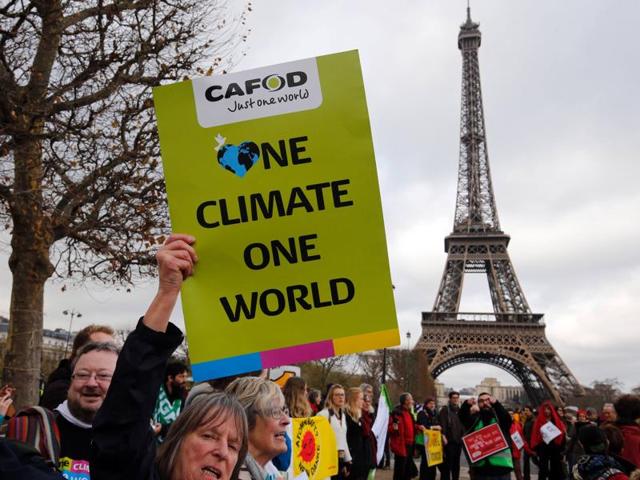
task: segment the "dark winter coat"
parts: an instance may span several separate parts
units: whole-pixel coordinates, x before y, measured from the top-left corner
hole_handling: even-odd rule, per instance
[[[44,387],[43,393],[39,401],[39,405],[50,410],[54,410],[67,399],[67,395],[71,382],[71,378],[72,372],[70,359],[62,359],[56,369],[50,374]]]
[[[352,459],[350,471],[350,476],[357,478],[366,477],[370,469],[375,468],[376,463],[374,458],[372,458],[371,453],[370,443],[361,418],[358,422],[355,420],[346,412],[347,428],[347,442]]]
[[[150,419],[155,406],[156,397],[164,378],[165,365],[172,353],[183,340],[182,332],[173,324],[169,324],[166,333],[157,332],[148,328],[140,321],[135,329],[128,337],[119,356],[113,378],[105,400],[93,423],[93,440],[91,456],[91,480],[98,480],[159,480],[160,476],[155,464],[156,450],[155,438],[150,425]]]
[[[464,434],[464,429],[460,421],[458,413],[459,413],[459,407],[454,407],[450,405],[443,406],[439,413],[439,424],[441,425],[443,434],[449,443],[462,443],[462,437]]]

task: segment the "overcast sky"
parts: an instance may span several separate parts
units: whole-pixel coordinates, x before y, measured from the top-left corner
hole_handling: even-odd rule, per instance
[[[489,155],[501,227],[512,239],[508,250],[532,310],[545,314],[547,337],[582,384],[615,376],[629,388],[640,384],[640,322],[637,315],[640,296],[640,192],[638,188],[640,140],[640,68],[637,33],[640,5],[636,0],[603,1],[477,0],[472,2],[472,19],[480,24],[483,37],[479,54]],[[402,339],[409,330],[414,340],[420,336],[420,312],[431,310],[446,258],[442,240],[452,229],[456,188],[459,134],[461,58],[456,37],[466,14],[464,0],[416,1],[257,0],[248,19],[251,29],[245,56],[235,71],[352,49],[360,51],[377,160],[391,267]],[[127,295],[91,285],[60,292],[60,282],[47,287],[45,326],[68,327],[61,310],[74,308],[84,314],[74,329],[92,321],[132,327],[153,294],[153,281]],[[468,364],[445,371],[440,380],[455,387],[477,384],[484,376],[496,376],[507,385],[516,380],[495,368]],[[491,311],[485,276],[466,276],[461,311]],[[5,254],[0,269],[0,314],[8,316],[10,284]]]

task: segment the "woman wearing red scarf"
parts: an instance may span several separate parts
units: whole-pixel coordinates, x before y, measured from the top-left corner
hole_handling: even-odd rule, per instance
[[[539,464],[539,480],[563,480],[565,477],[563,466],[563,456],[562,454],[566,440],[566,428],[550,401],[546,401],[538,408],[538,414],[533,427],[531,435],[531,448],[537,453]],[[547,443],[543,439],[541,428],[550,421],[560,432],[560,434]]]

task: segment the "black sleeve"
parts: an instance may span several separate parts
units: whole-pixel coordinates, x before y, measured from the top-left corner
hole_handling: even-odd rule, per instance
[[[461,406],[458,413],[460,420],[466,432],[471,429],[474,423],[474,419],[470,412],[471,406],[466,400]]]
[[[502,429],[508,432],[510,431],[511,423],[512,425],[512,420],[508,412],[504,408],[499,401],[495,400],[497,401],[493,404],[493,408],[496,414],[499,423]]]
[[[45,386],[42,397],[40,398],[39,405],[50,410],[54,410],[67,399],[67,395],[70,385],[70,378],[68,379],[58,379],[51,382],[46,385]]]
[[[442,433],[446,436],[448,435],[449,423],[448,409],[445,405],[440,409],[438,417],[439,419],[439,423],[442,428]]]
[[[19,442],[15,442],[9,441],[4,438],[0,438],[0,478],[3,480],[65,480],[61,473],[52,471],[51,467],[45,463],[44,458],[35,451],[30,451],[26,445],[18,446]]]
[[[166,363],[172,353],[183,340],[182,332],[174,325],[169,323],[166,333],[157,332],[146,327],[140,320],[137,327],[128,337],[118,358],[115,372],[104,402],[93,423],[93,435],[90,470],[92,480],[140,479],[141,480],[154,478],[155,452],[155,439],[150,425],[150,421],[163,376]]]
[[[423,411],[425,410],[422,410],[418,413],[416,421],[417,424],[426,427],[430,427],[429,422],[430,424],[427,414]]]
[[[497,418],[500,427],[506,439],[510,439],[510,429],[512,424],[512,420],[509,414],[497,399],[496,402],[492,406]]]

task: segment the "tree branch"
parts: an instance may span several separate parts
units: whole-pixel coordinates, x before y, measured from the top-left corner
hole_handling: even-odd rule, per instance
[[[122,1],[116,2],[106,5],[91,7],[72,14],[64,18],[63,22],[64,28],[77,24],[89,18],[101,15],[111,16],[127,10],[136,10],[148,8],[153,2],[150,0],[142,0],[138,1]]]

